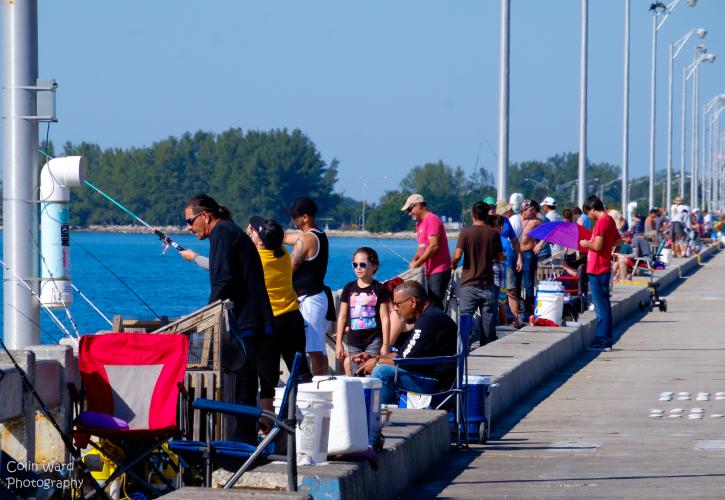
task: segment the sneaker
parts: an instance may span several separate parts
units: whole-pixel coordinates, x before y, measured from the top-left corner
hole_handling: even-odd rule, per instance
[[[607,352],[612,350],[612,346],[607,343],[603,341],[599,340],[595,340],[591,345],[586,348],[587,350],[592,351]]]

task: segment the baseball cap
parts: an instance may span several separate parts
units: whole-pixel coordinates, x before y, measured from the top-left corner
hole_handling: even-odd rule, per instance
[[[555,208],[556,206],[556,202],[554,198],[552,197],[546,197],[541,203],[541,205],[544,205]]]
[[[519,213],[521,201],[523,200],[523,195],[520,193],[512,193],[509,200],[510,207],[515,213]]]
[[[425,201],[424,197],[421,195],[416,193],[411,195],[410,195],[401,209],[401,211],[407,211],[414,205],[418,203],[421,203]]]
[[[490,196],[486,196],[483,201],[487,204],[491,206],[495,206],[496,205],[496,201],[494,197]]]
[[[303,215],[307,215],[312,217],[316,216],[318,207],[316,203],[312,199],[305,197],[300,197],[295,200],[289,210],[290,215],[293,217],[297,217]]]
[[[284,236],[284,231],[279,223],[271,219],[266,220],[259,216],[254,216],[250,218],[249,223],[252,228],[258,235],[267,250],[275,250],[281,247]]]

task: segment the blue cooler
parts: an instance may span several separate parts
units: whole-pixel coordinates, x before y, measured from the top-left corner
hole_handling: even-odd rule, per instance
[[[488,432],[490,420],[489,404],[487,400],[493,384],[493,378],[489,376],[469,375],[464,382],[464,388],[466,389],[467,401],[467,424],[468,422],[467,437],[469,442],[485,442],[488,436]],[[451,430],[455,431],[455,416],[453,412],[449,412],[449,421],[451,426]]]

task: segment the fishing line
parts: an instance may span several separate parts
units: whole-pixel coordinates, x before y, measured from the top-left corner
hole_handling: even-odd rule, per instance
[[[385,248],[385,249],[389,251],[403,260],[407,265],[411,262],[399,253],[387,245],[383,242],[382,238],[377,238],[373,236],[369,236],[369,239],[375,241]]]
[[[100,311],[94,304],[94,303],[90,301],[83,292],[76,287],[72,282],[71,287],[98,313],[111,327],[114,324],[109,320],[107,316]]]
[[[145,301],[119,276],[97,257],[82,245],[76,241],[73,243],[78,246],[107,270],[127,288],[150,312],[160,320],[162,320],[161,316],[158,315],[149,304]]]
[[[0,258],[0,264],[1,264],[16,277],[16,279],[26,287],[30,293],[44,310],[48,313],[58,326],[69,338],[73,339],[73,337],[68,330],[52,311],[48,306],[43,303],[37,294],[27,282],[22,278]]]
[[[180,252],[185,249],[169,237],[159,230],[153,227],[110,196],[99,189],[88,181],[84,179],[84,183],[110,201],[126,213],[145,226],[154,232],[156,235],[163,243],[165,247],[164,252],[169,245]]]
[[[42,333],[58,344],[60,344],[61,338],[51,333],[43,328],[39,323],[35,321],[26,314],[25,314],[11,304],[8,304],[11,308],[29,321],[40,330],[41,334]]]
[[[31,228],[27,227],[28,231],[30,235],[38,250],[38,253],[50,278],[50,280],[59,297],[61,295],[60,290],[52,273],[43,254],[42,253],[40,243],[36,239],[32,232]],[[77,338],[80,338],[80,333],[77,325],[72,316],[68,307],[61,301],[62,304],[67,317],[75,333]]]

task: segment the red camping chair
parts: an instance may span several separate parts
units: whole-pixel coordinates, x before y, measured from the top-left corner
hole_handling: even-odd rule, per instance
[[[84,448],[90,444],[107,459],[115,462],[115,471],[105,481],[106,485],[127,473],[134,479],[134,483],[152,496],[158,496],[173,487],[159,468],[158,456],[165,456],[161,469],[174,462],[161,449],[164,442],[181,431],[177,415],[181,414],[179,398],[183,388],[183,380],[187,364],[188,339],[182,334],[111,333],[81,337],[79,349],[79,367],[85,395],[85,411],[80,412],[75,419],[73,435],[76,446]],[[90,436],[96,436],[110,442],[123,452],[114,457],[92,440]],[[144,463],[163,484],[161,491],[150,484],[146,472],[138,473]]]

